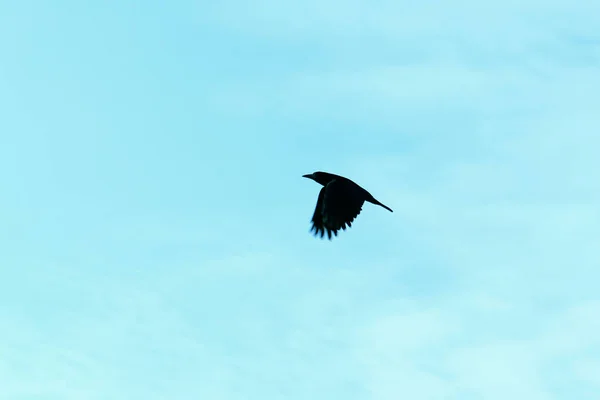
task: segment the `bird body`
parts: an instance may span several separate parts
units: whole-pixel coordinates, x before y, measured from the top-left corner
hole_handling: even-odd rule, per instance
[[[312,219],[312,226],[311,231],[313,231],[322,238],[326,232],[330,241],[333,233],[336,237],[339,230],[351,227],[353,221],[360,213],[363,205],[365,201],[378,205],[392,212],[393,210],[375,199],[368,191],[349,179],[341,176],[324,172],[318,171],[311,174],[304,175],[302,176],[313,180],[323,186],[319,193],[315,210]]]

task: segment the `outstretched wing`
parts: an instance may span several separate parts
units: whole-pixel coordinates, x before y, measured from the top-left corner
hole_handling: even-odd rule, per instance
[[[321,189],[312,221],[313,225],[312,230],[316,231],[314,233],[323,237],[326,232],[330,240],[333,234],[337,236],[337,232],[341,229],[345,230],[347,227],[351,227],[353,220],[360,214],[362,206],[364,202],[364,194],[360,187],[348,180],[343,180],[334,179]]]
[[[314,231],[315,235],[320,235],[321,239],[324,235],[325,231],[325,227],[323,221],[322,214],[325,192],[326,188],[324,186],[320,191],[314,213],[312,219],[312,226],[311,231]],[[329,233],[329,237],[331,237],[331,233]]]

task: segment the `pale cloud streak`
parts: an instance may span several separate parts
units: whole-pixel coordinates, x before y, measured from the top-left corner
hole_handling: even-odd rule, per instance
[[[593,1],[583,1],[573,8],[572,3],[563,0],[546,2],[532,1],[525,3],[516,1],[504,2],[499,1],[482,4],[467,0],[452,3],[436,2],[413,3],[392,1],[380,1],[371,3],[362,1],[340,2],[295,1],[281,2],[264,0],[257,2],[244,1],[224,2],[211,9],[202,8],[207,18],[214,18],[229,28],[253,33],[317,37],[322,40],[335,36],[341,38],[370,36],[400,39],[401,42],[418,39],[422,40],[446,38],[455,41],[467,40],[470,44],[504,46],[495,50],[513,52],[532,44],[543,42],[545,29],[549,28],[592,33],[599,5]],[[578,25],[565,23],[574,20],[578,21]]]

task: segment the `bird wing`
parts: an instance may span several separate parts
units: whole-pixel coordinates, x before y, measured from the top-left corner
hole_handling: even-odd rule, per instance
[[[326,187],[324,186],[320,191],[314,213],[312,219],[312,226],[311,231],[315,231],[315,235],[320,235],[320,237],[323,237],[325,232],[325,227],[323,222],[322,213],[323,206]],[[329,238],[331,235],[329,232]]]
[[[351,225],[355,218],[360,214],[362,206],[364,202],[364,196],[359,186],[350,181],[334,179],[321,189],[312,221],[313,223],[313,230],[322,237],[327,233],[329,240],[332,236],[332,233],[337,236],[338,229],[345,229]]]

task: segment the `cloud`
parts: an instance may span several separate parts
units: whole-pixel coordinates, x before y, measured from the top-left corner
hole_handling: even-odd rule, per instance
[[[357,327],[357,334],[356,352],[362,366],[363,374],[361,378],[369,393],[365,398],[382,399],[392,399],[405,396],[416,399],[424,399],[447,398],[453,391],[452,382],[448,380],[444,370],[439,368],[439,349],[449,342],[449,338],[455,337],[461,333],[459,321],[444,311],[432,309],[424,310],[416,304],[411,305],[389,299],[386,303],[386,313],[378,313],[367,322],[364,327]]]
[[[596,388],[600,388],[600,362],[595,359],[586,359],[576,362],[574,368],[576,376],[581,380],[586,383],[590,384]]]
[[[509,395],[521,397],[527,395],[531,398],[550,399],[557,398],[556,393],[573,383],[576,378],[579,354],[597,350],[599,343],[597,339],[600,326],[588,317],[598,309],[598,301],[591,301],[564,308],[550,317],[537,328],[538,332],[521,339],[504,341],[498,340],[485,344],[478,344],[472,347],[457,350],[449,360],[449,366],[458,372],[457,379],[458,385],[471,388],[486,398],[504,398]],[[592,386],[580,386],[576,388],[567,389],[571,395],[585,394]]]
[[[492,400],[510,397],[527,398],[543,400],[553,398],[540,373],[540,365],[535,351],[528,347],[526,343],[518,342],[514,343],[498,341],[488,344],[484,344],[458,350],[450,357],[450,368],[455,378],[455,383],[463,391],[469,394]]]
[[[237,1],[223,2],[211,9],[202,8],[206,16],[236,30],[266,34],[276,32],[281,35],[318,35],[322,39],[330,35],[349,37],[390,36],[400,39],[403,44],[416,39],[422,40],[448,38],[495,46],[496,51],[503,51],[497,47],[499,43],[505,43],[511,48],[527,46],[539,41],[542,29],[548,27],[578,29],[587,28],[591,34],[594,21],[593,14],[598,11],[598,5],[591,1],[584,2],[575,7],[565,0],[545,2],[531,1],[526,3],[514,1],[506,2],[489,2],[484,5],[468,0],[454,2],[450,5],[439,2],[416,3],[388,1],[378,1],[374,3],[362,1],[338,2],[297,1],[279,2],[264,0],[259,2]],[[576,27],[563,25],[565,16],[572,20],[576,19],[582,23]]]
[[[581,394],[581,399],[596,386],[594,363],[579,361],[582,355],[598,350],[600,328],[591,316],[597,311],[598,304],[594,301],[562,308],[554,313],[545,313],[535,321],[516,321],[513,317],[522,300],[510,301],[515,307],[510,313],[500,312],[489,317],[499,319],[514,331],[499,330],[482,335],[485,319],[475,317],[449,297],[444,307],[438,310],[408,312],[404,309],[378,318],[362,329],[356,347],[364,369],[361,378],[371,394],[364,398],[397,398],[403,396],[419,399],[449,398],[454,399],[525,397],[539,400],[561,398],[557,394],[570,387],[565,394]],[[464,296],[476,308],[479,297],[468,291]],[[576,378],[582,383],[576,389],[571,386]],[[497,313],[497,309],[488,308],[487,312]]]
[[[539,140],[530,132],[543,131],[547,132],[538,145],[545,146],[564,137],[561,133],[566,130],[582,139],[594,140],[590,135],[597,123],[594,112],[594,105],[599,103],[600,81],[594,68],[547,63],[542,59],[532,63],[531,69],[526,62],[485,67],[472,65],[461,59],[406,65],[386,64],[374,59],[370,66],[355,68],[340,65],[329,71],[299,71],[273,77],[268,81],[239,82],[219,88],[209,106],[217,112],[230,113],[245,117],[290,116],[312,120],[329,119],[373,130],[384,130],[409,139],[435,138],[434,143],[443,143],[451,149],[464,143],[444,132],[451,126],[461,130],[460,138],[467,135],[476,141],[487,136],[512,137],[512,141]],[[250,107],[239,107],[240,98]],[[446,157],[441,160],[454,161]],[[538,157],[536,151],[531,157]]]

